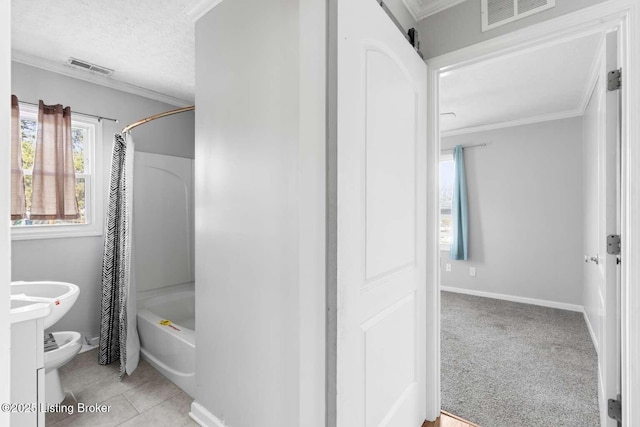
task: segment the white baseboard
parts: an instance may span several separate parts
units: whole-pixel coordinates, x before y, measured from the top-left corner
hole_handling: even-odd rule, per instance
[[[441,286],[440,289],[444,291],[470,295],[490,298],[528,304],[540,306],[560,309],[577,312],[584,313],[584,309],[582,305],[571,304],[567,303],[523,297],[473,290],[447,286]]]
[[[598,379],[598,398],[600,413],[601,425],[603,426],[607,425],[607,405],[608,397],[605,392],[605,385],[603,379],[603,374],[601,369],[601,365],[598,361],[597,365]],[[600,350],[598,345],[598,341],[596,337],[589,318],[587,314],[585,309],[583,312],[584,319],[591,339],[597,354],[598,360],[600,359]]]
[[[598,400],[600,412],[601,425],[605,427],[608,423],[608,397],[605,392],[605,384],[604,384],[602,372],[600,368],[600,363],[598,363]]]
[[[92,345],[82,344],[82,346],[79,352],[80,353],[84,353],[84,352],[92,350],[98,347],[98,345]]]
[[[206,427],[228,427],[226,424],[215,416],[204,407],[195,401],[193,401],[191,405],[191,410],[188,415],[197,423],[201,426]]]
[[[597,354],[601,353],[599,352],[598,342],[588,316],[587,317],[586,311],[583,311],[585,322],[587,326],[588,331]]]

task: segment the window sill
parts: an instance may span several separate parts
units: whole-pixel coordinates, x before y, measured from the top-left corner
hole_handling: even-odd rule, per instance
[[[12,241],[21,240],[33,240],[46,239],[65,238],[88,237],[103,236],[102,228],[98,228],[92,225],[78,226],[72,226],[44,227],[41,229],[36,229],[16,227],[11,229],[11,237]]]

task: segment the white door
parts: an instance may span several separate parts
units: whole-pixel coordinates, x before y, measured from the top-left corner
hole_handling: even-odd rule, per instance
[[[617,68],[616,32],[606,34],[601,55],[602,60],[599,77],[584,115],[585,144],[584,149],[584,178],[585,224],[584,233],[585,255],[584,278],[586,283],[585,302],[585,310],[598,355],[599,388],[598,393],[600,405],[601,422],[603,426],[617,426],[616,422],[607,416],[607,399],[615,398],[620,389],[619,290],[619,279],[617,261],[617,256],[607,254],[607,235],[619,234],[619,161],[619,123],[618,119],[619,91],[607,91],[607,71]]]
[[[338,427],[389,426],[420,427],[425,419],[426,319],[425,315],[426,263],[426,65],[375,0],[337,0],[337,61],[336,182],[336,301],[337,305],[336,422]]]

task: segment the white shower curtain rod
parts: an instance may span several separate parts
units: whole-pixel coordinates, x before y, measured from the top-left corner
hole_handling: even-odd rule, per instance
[[[157,114],[148,117],[137,121],[123,128],[122,133],[125,133],[130,131],[134,128],[141,125],[154,120],[171,115],[189,111],[194,111],[196,106],[188,106],[186,107],[180,108]]]
[[[479,143],[481,144],[463,145],[462,146],[463,149],[469,148],[482,147],[487,146],[488,143]],[[441,152],[449,151],[453,151],[454,149],[455,148],[450,148],[448,149],[442,149]]]
[[[97,118],[99,120],[107,120],[112,121],[116,123],[118,123],[118,119],[110,118],[102,116],[91,114],[74,111],[72,109],[72,114],[77,114],[89,117]],[[39,106],[39,103],[26,102],[26,101],[19,100],[19,103],[35,106]]]

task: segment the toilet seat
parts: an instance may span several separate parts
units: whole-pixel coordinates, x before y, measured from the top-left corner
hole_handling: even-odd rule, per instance
[[[52,350],[44,353],[44,360],[45,370],[59,368],[73,358],[78,353],[82,346],[81,341],[81,334],[73,331],[66,331],[62,332],[54,332],[52,333],[59,347],[58,349]]]

